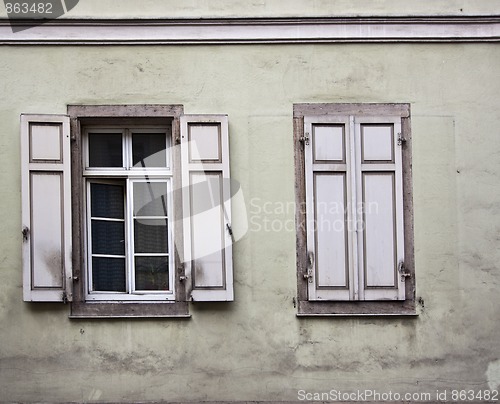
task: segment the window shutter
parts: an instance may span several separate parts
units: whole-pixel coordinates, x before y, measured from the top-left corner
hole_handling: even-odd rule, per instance
[[[187,279],[192,288],[191,295],[193,301],[233,301],[231,202],[229,162],[228,120],[226,115],[183,115],[181,120],[182,188],[183,210],[184,258]]]
[[[306,193],[306,207],[308,266],[308,300],[353,300],[356,275],[354,269],[356,265],[355,245],[356,239],[349,234],[349,223],[352,223],[352,182],[350,135],[351,131],[349,117],[314,117],[305,117],[304,122],[305,173]]]
[[[403,199],[402,184],[402,168],[401,121],[401,117],[356,117],[355,121],[356,181],[358,204],[362,204],[363,209],[358,209],[358,232],[359,286],[360,300],[405,300],[405,277],[399,272],[404,261]]]
[[[53,302],[71,300],[72,294],[70,288],[72,275],[71,252],[71,203],[70,140],[69,117],[60,115],[21,115],[22,191],[23,271],[23,292],[25,301]]]

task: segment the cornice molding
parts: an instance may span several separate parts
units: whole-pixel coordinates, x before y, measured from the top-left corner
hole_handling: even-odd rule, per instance
[[[90,19],[84,20],[59,19],[48,21],[36,26],[41,21],[25,20],[0,20],[0,45],[194,45],[217,44],[285,44],[322,43],[390,43],[489,42],[500,42],[500,16],[442,17],[358,17],[342,18],[338,17],[306,18],[253,18],[207,19],[109,20]],[[13,32],[12,24],[18,28],[31,27],[21,31]]]

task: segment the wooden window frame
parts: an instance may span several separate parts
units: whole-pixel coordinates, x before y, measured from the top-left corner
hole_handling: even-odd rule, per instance
[[[72,222],[73,228],[72,240],[73,250],[72,260],[73,270],[73,297],[70,318],[94,318],[165,317],[186,318],[190,317],[184,282],[185,277],[184,268],[179,257],[179,252],[183,247],[183,234],[180,225],[176,227],[174,237],[175,248],[173,252],[174,264],[175,301],[122,301],[118,302],[108,301],[86,301],[85,283],[86,285],[85,250],[85,214],[86,204],[84,198],[84,182],[82,158],[83,125],[133,125],[137,124],[158,125],[172,125],[172,146],[180,145],[180,117],[183,113],[183,105],[68,105],[68,113],[70,117],[71,135],[71,165]],[[173,189],[181,186],[181,159],[179,147],[173,147],[171,166],[172,171],[179,174],[173,176]],[[174,222],[182,219],[182,203],[180,193],[174,193]]]
[[[328,103],[318,104],[301,103],[293,105],[294,158],[295,162],[296,232],[297,290],[297,316],[388,316],[416,316],[415,295],[416,291],[414,251],[413,202],[412,177],[412,145],[410,121],[410,105],[382,103],[372,104],[360,104]],[[306,213],[305,159],[304,144],[304,117],[324,116],[337,116],[342,115],[367,116],[400,116],[403,142],[402,147],[403,190],[405,269],[409,274],[405,283],[405,300],[355,301],[308,301],[308,263]]]

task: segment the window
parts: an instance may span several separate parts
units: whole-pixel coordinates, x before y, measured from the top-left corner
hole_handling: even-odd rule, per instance
[[[86,300],[174,300],[174,268],[170,253],[173,249],[172,191],[171,148],[171,126],[160,127],[134,126],[85,126],[83,134],[84,153],[83,174],[85,183],[87,259],[88,273],[86,291]]]
[[[387,315],[415,314],[415,290],[411,177],[411,142],[409,106],[405,104],[296,104],[294,108],[294,127],[297,191],[297,247],[298,315]]]
[[[68,106],[68,115],[22,115],[21,122],[23,169],[23,259],[24,301],[71,301],[71,317],[189,317],[188,301],[233,301],[231,203],[227,115],[184,115],[182,105],[131,105],[126,106]]]

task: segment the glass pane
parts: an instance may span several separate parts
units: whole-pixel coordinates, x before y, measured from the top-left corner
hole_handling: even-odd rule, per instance
[[[132,145],[133,163],[134,167],[166,167],[166,138],[165,134],[141,134],[132,134]]]
[[[167,219],[136,219],[134,222],[134,227],[135,253],[168,253]]]
[[[169,290],[169,264],[168,257],[135,257],[135,286],[136,290]]]
[[[167,182],[136,182],[134,185],[134,215],[139,216],[167,216]]]
[[[104,291],[125,292],[125,259],[119,258],[108,258],[92,257],[92,282],[94,291]]]
[[[89,167],[123,167],[122,137],[122,134],[107,134],[91,133],[89,136]]]
[[[107,184],[91,183],[91,217],[102,217],[120,219],[124,219],[124,187],[121,185],[111,185]]]
[[[119,255],[125,255],[125,245],[124,226],[124,222],[107,221],[97,220],[92,220],[92,254]]]

